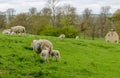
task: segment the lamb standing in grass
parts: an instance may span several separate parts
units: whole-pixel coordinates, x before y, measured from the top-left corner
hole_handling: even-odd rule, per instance
[[[49,62],[49,58],[50,54],[49,55],[49,50],[42,50],[41,54],[41,58],[46,61]]]
[[[54,56],[58,62],[59,60],[60,62],[60,54],[59,50],[52,50],[52,54],[51,55],[53,60],[54,60]]]
[[[2,33],[5,34],[10,34],[11,30],[12,29],[5,29],[5,31],[4,29]]]
[[[15,32],[11,32],[10,35],[15,36],[17,34]]]
[[[76,36],[75,39],[78,40],[79,40],[79,36]]]
[[[61,34],[59,37],[60,39],[65,38],[65,34]]]

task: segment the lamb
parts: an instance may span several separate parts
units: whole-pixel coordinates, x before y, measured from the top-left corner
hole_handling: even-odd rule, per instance
[[[51,55],[54,61],[54,56],[58,62],[59,60],[60,62],[60,54],[59,50],[52,50],[52,54]]]
[[[46,47],[46,50],[42,50],[41,54],[41,58],[48,62],[49,62],[49,58],[51,54],[53,61],[55,57],[56,59],[56,61],[60,61],[60,52],[57,50],[52,50],[52,52],[53,53],[49,54],[49,51]]]
[[[21,26],[13,26],[15,27],[11,27],[11,32],[20,33],[20,35],[24,35],[25,31],[26,33],[25,27]]]
[[[76,36],[75,39],[78,40],[79,40],[79,36]]]
[[[61,34],[59,37],[60,39],[65,38],[65,34]]]
[[[11,32],[10,35],[16,35],[16,33],[15,32]]]
[[[41,54],[41,58],[48,62],[49,62],[49,58],[50,54],[49,56],[49,50],[42,50]]]
[[[5,34],[10,34],[11,30],[12,29],[5,29],[5,31],[4,29],[2,33]]]

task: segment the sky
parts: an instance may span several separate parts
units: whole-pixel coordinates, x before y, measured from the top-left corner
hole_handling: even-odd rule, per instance
[[[120,9],[120,0],[59,0],[59,2],[58,6],[63,6],[61,5],[69,4],[74,7],[76,8],[77,14],[82,14],[85,8],[88,8],[92,10],[92,13],[97,14],[99,14],[101,10],[101,7],[106,6],[110,6],[111,10],[110,8],[110,13],[114,13],[117,9]],[[14,8],[16,11],[16,13],[27,12],[28,12],[28,9],[32,7],[36,7],[39,12],[44,6],[45,8],[46,4],[46,2],[49,0],[0,0],[0,11],[4,12],[5,11],[9,8]]]

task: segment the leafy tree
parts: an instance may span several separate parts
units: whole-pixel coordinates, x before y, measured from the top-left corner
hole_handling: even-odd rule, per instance
[[[5,27],[6,21],[6,16],[4,12],[0,12],[0,29],[7,28]]]
[[[92,29],[90,27],[92,24],[92,20],[91,22],[92,17],[92,13],[90,12],[93,11],[87,8],[84,10],[84,11],[82,16],[83,20],[81,24],[81,31],[83,32],[84,38],[84,40],[87,34],[89,36],[91,31],[88,30]]]
[[[25,28],[29,30],[29,15],[26,13],[22,13],[17,15],[12,19],[11,19],[7,25],[9,27],[20,25],[27,27]]]
[[[99,22],[98,26],[99,24],[100,33],[100,37],[104,37],[105,33],[106,32],[107,32],[109,28],[108,28],[110,25],[108,18],[109,18],[109,13],[110,7],[108,6],[103,7],[101,8],[101,12],[98,19],[99,19],[99,20],[98,24]]]
[[[115,29],[119,34],[120,36],[120,10],[118,9],[112,16],[110,20],[113,22],[113,28],[115,28]]]

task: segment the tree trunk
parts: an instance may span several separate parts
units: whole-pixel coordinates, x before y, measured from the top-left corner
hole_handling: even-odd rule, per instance
[[[85,35],[86,35],[85,32],[86,31],[83,32],[84,40],[86,38]]]
[[[92,40],[94,40],[95,34],[95,26],[93,26],[92,33]]]

